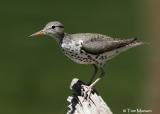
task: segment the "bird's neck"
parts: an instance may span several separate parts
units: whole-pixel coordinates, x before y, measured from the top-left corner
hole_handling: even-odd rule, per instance
[[[56,39],[57,43],[61,44],[65,35],[65,33],[60,33],[62,34],[57,34],[54,36],[50,36],[53,37]]]
[[[63,34],[57,34],[57,36],[56,36],[58,40],[58,43],[61,44],[65,35],[65,33],[61,33]]]

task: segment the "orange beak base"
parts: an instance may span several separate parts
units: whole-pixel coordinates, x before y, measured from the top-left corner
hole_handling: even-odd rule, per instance
[[[41,36],[45,35],[43,31],[39,31],[35,33],[34,33],[28,37],[40,36]]]

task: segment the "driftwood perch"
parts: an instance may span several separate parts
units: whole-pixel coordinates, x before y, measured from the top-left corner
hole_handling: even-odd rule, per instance
[[[67,99],[68,103],[69,101],[69,107],[68,105],[69,110],[68,110],[67,114],[112,114],[111,110],[110,109],[107,105],[103,100],[101,96],[97,93],[95,89],[93,89],[90,95],[86,97],[87,96],[85,96],[88,91],[89,87],[90,86],[88,86],[84,83],[78,79],[73,79],[71,83],[70,88],[72,91],[72,96],[69,96]]]

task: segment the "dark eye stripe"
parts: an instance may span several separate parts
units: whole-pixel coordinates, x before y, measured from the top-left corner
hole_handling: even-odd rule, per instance
[[[55,26],[57,27],[64,28],[64,26]]]
[[[53,29],[56,27],[64,28],[64,26],[52,26],[52,30]]]

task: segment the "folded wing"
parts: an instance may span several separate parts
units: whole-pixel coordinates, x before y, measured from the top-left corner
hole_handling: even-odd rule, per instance
[[[101,38],[96,39],[98,38],[94,39],[92,39],[87,41],[82,44],[82,49],[87,52],[91,54],[100,54],[106,52],[112,51],[119,48],[124,47],[133,43],[137,43],[139,42],[136,38],[123,40],[113,40],[115,39],[111,40],[108,40],[104,38],[101,39]]]

